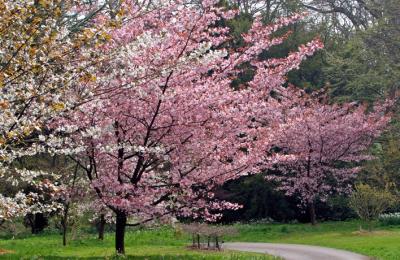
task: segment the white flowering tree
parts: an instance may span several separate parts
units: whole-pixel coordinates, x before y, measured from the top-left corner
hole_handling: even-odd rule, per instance
[[[27,157],[32,157],[46,153],[59,153],[53,148],[54,144],[45,142],[49,133],[46,129],[49,120],[74,108],[86,99],[90,97],[90,93],[81,92],[77,95],[70,95],[77,83],[83,84],[91,80],[92,66],[101,58],[96,56],[95,47],[109,38],[104,29],[114,25],[98,18],[107,9],[113,9],[114,21],[118,20],[117,5],[110,5],[111,1],[73,1],[51,0],[32,1],[24,0],[0,0],[0,167],[0,177],[5,188],[1,192],[2,222],[27,213],[54,211],[57,207],[47,195],[57,191],[56,184],[50,183],[59,177],[49,172],[40,172],[29,171],[17,166],[16,160]],[[35,188],[31,191],[18,191],[27,185]],[[91,22],[96,19],[96,23]]]

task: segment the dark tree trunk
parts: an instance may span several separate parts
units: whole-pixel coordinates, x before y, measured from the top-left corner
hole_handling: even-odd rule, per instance
[[[63,238],[63,246],[66,246],[67,244],[67,236],[68,220],[69,204],[69,202],[65,207],[63,216],[61,222],[62,226]]]
[[[115,248],[117,253],[120,254],[125,254],[124,239],[125,235],[125,231],[126,227],[127,219],[126,213],[122,212],[118,212],[116,215],[116,224],[115,243]]]
[[[29,214],[25,216],[25,225],[31,227],[31,230],[32,234],[37,234],[43,231],[48,225],[48,220],[46,216],[42,213],[37,213],[35,214]]]
[[[67,242],[66,237],[67,232],[66,229],[66,225],[63,225],[63,246],[66,246]]]
[[[197,245],[199,249],[201,248],[200,243],[200,236],[201,235],[197,234]]]
[[[37,230],[35,231],[38,233],[42,232],[48,225],[48,218],[42,213],[38,213],[40,214],[36,214],[35,221],[35,225]]]
[[[215,236],[215,241],[216,247],[219,251],[220,249],[220,244],[219,246],[218,236]]]
[[[102,214],[101,213],[100,218],[98,225],[98,239],[100,240],[104,240],[104,235],[105,225],[106,223],[104,214]]]
[[[310,220],[310,221],[313,226],[316,225],[317,221],[316,220],[315,203],[313,202],[311,202],[309,206]]]
[[[31,227],[31,233],[34,234],[35,234],[34,216],[35,215],[29,214],[26,216],[25,217],[25,223]]]

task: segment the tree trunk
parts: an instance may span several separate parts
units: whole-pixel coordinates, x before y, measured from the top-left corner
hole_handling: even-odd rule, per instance
[[[126,225],[127,219],[126,213],[122,212],[118,212],[116,215],[116,224],[115,243],[115,248],[117,253],[120,254],[125,254],[124,240],[125,234]]]
[[[216,234],[215,239],[216,248],[219,250],[220,250],[220,245],[219,244],[218,237]]]
[[[66,235],[67,231],[66,230],[66,225],[63,225],[63,246],[66,246],[67,242],[66,239]]]
[[[310,220],[310,221],[313,226],[316,225],[317,222],[316,221],[315,203],[313,202],[311,202],[309,206]]]
[[[63,235],[63,246],[66,246],[67,242],[67,234],[68,224],[69,211],[71,204],[71,200],[69,200],[65,202],[64,213],[62,217],[62,221]],[[74,172],[72,186],[72,190],[74,190],[76,181],[77,179],[78,168],[78,164],[77,162]],[[53,158],[55,163],[57,161],[55,161],[57,157],[55,155]]]
[[[24,220],[26,225],[31,227],[31,230],[32,234],[37,234],[43,231],[46,226],[47,228],[48,224],[48,220],[46,216],[42,213],[37,213],[33,214],[28,214],[26,215]]]
[[[35,220],[36,232],[39,233],[41,233],[48,225],[48,218],[46,215],[42,213],[38,213],[37,215],[36,213]]]
[[[63,246],[66,246],[67,244],[67,236],[68,220],[69,204],[68,202],[67,205],[65,207],[63,216],[61,221],[62,226],[63,238]]]
[[[105,225],[106,223],[104,214],[102,214],[101,213],[100,218],[98,229],[98,239],[100,240],[104,240],[104,235]]]
[[[35,230],[34,219],[32,214],[27,214],[29,215],[25,216],[25,221],[30,225],[31,229],[31,233],[34,234],[35,234]]]

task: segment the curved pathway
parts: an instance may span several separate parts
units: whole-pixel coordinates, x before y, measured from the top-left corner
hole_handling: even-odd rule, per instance
[[[366,256],[342,250],[322,247],[316,246],[302,245],[296,244],[286,244],[264,243],[248,243],[237,242],[233,243],[224,243],[223,248],[231,250],[243,251],[252,252],[262,253],[266,253],[270,255],[281,257],[286,260],[369,260],[370,258]]]

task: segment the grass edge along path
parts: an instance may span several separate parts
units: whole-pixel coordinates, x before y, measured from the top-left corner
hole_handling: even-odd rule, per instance
[[[360,231],[361,222],[354,220],[350,221],[334,222],[321,223],[314,227],[308,224],[246,224],[236,225],[239,231],[239,235],[226,240],[236,242],[260,242],[279,243],[300,244],[320,246],[345,250],[384,260],[393,260],[400,259],[400,226],[380,226],[376,223],[372,232]]]

